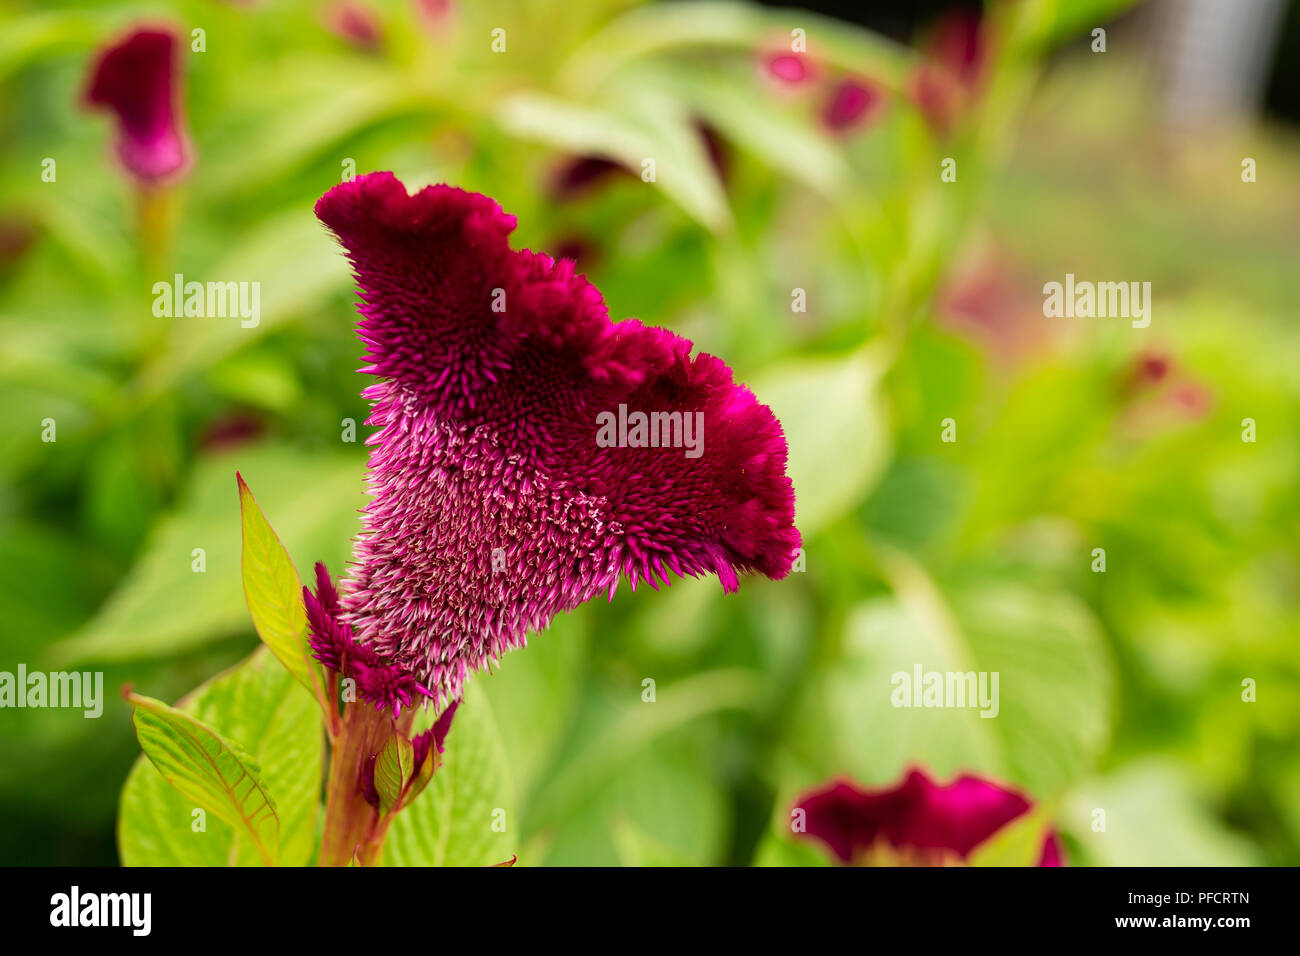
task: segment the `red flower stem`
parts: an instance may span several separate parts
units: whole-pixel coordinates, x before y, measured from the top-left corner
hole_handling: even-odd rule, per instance
[[[372,773],[373,761],[395,733],[409,734],[415,711],[408,708],[396,722],[389,712],[378,710],[365,701],[346,705],[340,734],[334,742],[326,794],[326,814],[319,862],[320,866],[347,866],[355,855],[359,865],[370,866],[378,863],[391,814],[381,817],[379,809],[368,801],[363,783],[365,773]]]

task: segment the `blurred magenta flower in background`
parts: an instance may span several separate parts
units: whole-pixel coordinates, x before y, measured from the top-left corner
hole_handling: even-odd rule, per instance
[[[358,49],[367,52],[376,52],[383,46],[383,34],[382,27],[375,13],[367,6],[357,0],[339,0],[326,9],[324,16],[325,26],[334,34]]]
[[[834,132],[842,133],[849,132],[870,122],[879,115],[884,106],[884,97],[882,91],[865,79],[845,78],[835,85],[823,109],[822,118],[826,126]]]
[[[937,21],[924,45],[926,59],[914,74],[911,83],[911,98],[936,132],[943,134],[949,132],[959,116],[969,108],[980,92],[990,60],[989,42],[986,29],[979,15],[969,11],[959,10],[945,15]]]
[[[89,106],[106,108],[116,115],[119,131],[116,147],[119,158],[128,172],[145,184],[153,184],[174,177],[187,167],[191,154],[179,112],[180,75],[176,60],[177,37],[170,29],[157,27],[145,27],[136,30],[102,52],[92,69],[85,100]]]
[[[803,835],[821,841],[842,864],[934,866],[965,862],[973,851],[1008,824],[1032,809],[1030,803],[1023,795],[972,775],[961,776],[948,785],[937,784],[919,769],[911,769],[896,788],[868,791],[844,779],[805,794],[795,806],[805,812]],[[1050,830],[1044,840],[1038,866],[1063,866],[1063,857],[1058,836]]]
[[[768,53],[764,60],[764,67],[768,76],[787,85],[798,85],[813,79],[814,71],[806,56],[790,52]]]

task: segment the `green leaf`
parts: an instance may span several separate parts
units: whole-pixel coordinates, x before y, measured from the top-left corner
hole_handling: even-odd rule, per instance
[[[690,72],[681,63],[663,67],[662,75],[654,74],[655,81],[672,89],[727,140],[748,151],[772,168],[793,178],[824,196],[839,194],[851,181],[851,172],[840,147],[804,113],[782,108],[752,81],[752,65],[747,63],[745,69],[732,72],[717,70]]]
[[[242,476],[236,472],[240,505],[242,536],[241,568],[244,592],[249,611],[259,636],[291,674],[315,695],[325,686],[311,658],[307,636],[308,626],[302,593],[302,583],[290,557],[261,510]]]
[[[1084,855],[1077,863],[1100,866],[1259,866],[1265,862],[1257,844],[1228,828],[1219,820],[1211,798],[1194,773],[1166,757],[1151,756],[1132,762],[1104,777],[1088,781],[1066,799],[1059,823],[1079,844]]]
[[[678,867],[694,865],[694,861],[653,837],[628,818],[620,816],[611,821],[610,830],[621,864],[626,867]]]
[[[879,477],[890,455],[891,443],[887,418],[881,407],[877,387],[885,364],[880,353],[861,351],[842,358],[805,360],[759,374],[750,386],[759,399],[769,405],[781,424],[789,447],[789,471],[796,497],[796,524],[806,539],[860,503]]]
[[[396,815],[386,842],[382,863],[391,866],[486,866],[500,863],[516,853],[520,841],[517,808],[506,756],[487,697],[480,693],[460,704],[447,739],[443,760],[424,793]]]
[[[692,738],[692,724],[723,711],[749,709],[766,699],[763,675],[751,669],[736,667],[710,670],[658,686],[653,704],[643,699],[641,683],[624,684],[618,694],[585,712],[558,759],[552,759],[526,807],[525,838],[545,835],[553,844],[546,849],[547,865],[581,864],[595,860],[602,865],[617,865],[619,853],[610,833],[611,821],[622,815],[654,839],[700,865],[720,863],[725,848],[721,845],[727,802],[714,774],[679,749]]]
[[[812,840],[798,839],[769,830],[764,836],[756,851],[753,865],[760,867],[828,867],[834,863],[829,851]]]
[[[364,503],[363,462],[359,455],[306,453],[300,450],[250,447],[199,464],[180,508],[153,529],[142,555],[95,616],[71,638],[49,648],[52,663],[126,661],[171,656],[224,639],[249,633],[249,611],[240,585],[241,537],[230,494],[229,475],[236,468],[257,486],[274,515],[281,540],[295,553],[315,556],[336,567],[347,558],[350,538],[357,532],[357,510]],[[196,572],[194,550],[203,549],[205,571]]]
[[[226,256],[207,265],[207,275],[239,277],[258,283],[265,296],[260,298],[257,324],[246,327],[244,318],[211,321],[180,317],[172,319],[166,346],[140,372],[133,386],[139,402],[162,398],[227,357],[255,343],[278,326],[297,320],[349,286],[350,274],[345,258],[339,255],[336,244],[307,208],[298,208],[260,222],[245,234]]]
[[[192,799],[226,823],[241,830],[251,838],[259,854],[268,865],[274,865],[279,844],[279,822],[273,799],[259,775],[260,769],[252,758],[202,722],[153,698],[129,693],[128,698],[133,707],[136,733],[144,753],[163,777],[183,795]]]
[[[717,232],[731,226],[731,215],[723,189],[689,114],[674,99],[631,82],[615,92],[608,103],[591,105],[560,100],[543,94],[520,93],[504,99],[496,109],[495,120],[509,135],[550,145],[567,153],[612,156],[640,176],[646,159],[655,161],[655,185],[704,227]]]
[[[513,651],[489,680],[481,682],[478,692],[488,698],[505,747],[511,774],[521,795],[529,793],[537,779],[552,772],[555,755],[574,716],[580,697],[581,677],[590,641],[588,616],[581,614],[558,615],[543,634],[532,637],[526,647]],[[679,582],[663,596],[668,597],[679,587],[686,587],[689,582]]]
[[[1087,608],[1067,593],[1044,591],[1000,580],[982,585],[973,582],[943,593],[918,565],[895,553],[882,560],[896,593],[862,602],[848,615],[841,653],[823,667],[787,740],[810,766],[806,786],[846,771],[868,785],[893,784],[909,764],[920,764],[943,780],[965,770],[981,773],[1025,789],[1038,798],[1055,794],[1088,771],[1109,739],[1113,670],[1099,626]],[[919,666],[923,673],[981,673],[999,675],[995,709],[977,706],[895,706],[894,696],[906,677],[910,685]]]
[[[908,48],[851,24],[803,10],[767,10],[754,4],[734,2],[680,2],[652,4],[627,11],[586,41],[571,57],[560,79],[565,88],[584,91],[596,88],[634,59],[663,53],[696,52],[695,47],[726,47],[743,57],[752,57],[754,50],[770,45],[774,36],[789,38],[792,23],[804,29],[809,39],[810,53],[823,63],[866,75],[895,90],[902,90],[915,58]]]
[[[1003,827],[973,851],[969,859],[970,865],[992,867],[1035,867],[1042,855],[1043,846],[1048,830],[1049,815],[1040,808],[1025,814]]]
[[[226,741],[248,754],[260,769],[258,776],[275,796],[279,830],[279,865],[298,866],[309,864],[314,852],[324,754],[320,709],[264,648],[259,648],[250,658],[198,688],[177,706],[180,712],[219,730]],[[262,865],[255,841],[242,827],[228,825],[213,808],[204,828],[197,829],[196,798],[187,796],[168,783],[148,758],[139,756],[122,791],[118,825],[118,844],[124,866],[203,866]]]
[[[386,814],[391,811],[401,797],[407,781],[411,779],[414,768],[414,755],[412,741],[396,733],[389,741],[377,757],[373,773],[373,780],[380,799],[382,812]]]

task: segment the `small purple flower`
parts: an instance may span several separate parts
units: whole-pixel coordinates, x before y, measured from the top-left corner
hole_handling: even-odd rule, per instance
[[[946,785],[937,784],[915,768],[893,789],[865,790],[844,779],[802,796],[796,807],[805,811],[803,835],[821,841],[841,863],[873,863],[879,858],[911,865],[940,865],[964,861],[980,845],[1032,807],[1023,795],[981,778],[965,775]],[[1055,831],[1047,833],[1037,866],[1062,866],[1064,857]]]
[[[726,592],[737,588],[739,571],[785,576],[800,542],[781,426],[718,358],[692,354],[690,341],[633,320],[612,323],[601,295],[566,261],[509,247],[514,220],[489,198],[440,184],[411,195],[391,173],[374,173],[334,188],[317,202],[316,213],[344,245],[361,289],[359,334],[366,348],[364,371],[380,378],[363,393],[374,402],[369,481],[372,495],[341,599],[328,590],[316,603],[340,608],[337,616],[315,611],[312,623],[317,654],[353,655],[379,693],[391,667],[440,702],[459,699],[466,677],[526,642],[526,633],[599,594],[613,595],[621,577],[655,586],[675,575],[717,574]],[[600,418],[630,411],[699,422],[700,455],[685,448],[626,440],[607,448],[598,441]]]
[[[186,168],[190,160],[190,149],[178,116],[179,72],[176,65],[176,35],[166,28],[142,28],[134,31],[102,53],[94,66],[85,96],[86,103],[93,108],[106,107],[116,115],[119,128],[117,154],[128,172],[147,185],[175,177]]]

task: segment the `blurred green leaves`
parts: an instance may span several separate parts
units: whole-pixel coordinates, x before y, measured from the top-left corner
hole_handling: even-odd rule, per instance
[[[234,456],[211,459],[198,470],[184,505],[155,529],[141,559],[97,615],[77,633],[51,651],[62,662],[118,661],[164,656],[246,631],[248,612],[241,595],[239,502],[230,478],[236,467],[259,487],[276,524],[276,530],[291,553],[314,556],[340,567],[358,525],[357,512],[363,501],[361,482],[362,464],[356,457],[338,453],[313,456],[277,449],[250,450]],[[204,571],[196,571],[196,549],[201,549]]]
[[[1108,740],[1112,687],[1110,667],[1099,629],[1084,607],[1067,595],[1044,593],[1000,582],[940,593],[920,568],[895,558],[896,596],[870,600],[854,608],[845,624],[842,652],[826,662],[790,737],[790,745],[817,776],[834,774],[837,767],[870,784],[883,785],[897,779],[910,764],[917,764],[944,778],[971,770],[1016,784],[1039,798],[1057,794],[1089,770]],[[896,704],[894,674],[904,675],[909,685],[918,666],[925,672],[998,674],[996,708],[982,708],[970,700],[963,706],[920,707],[920,687],[912,687],[911,707]]]

